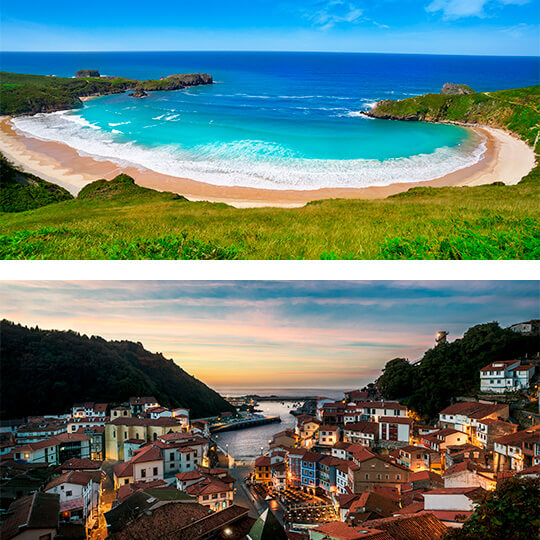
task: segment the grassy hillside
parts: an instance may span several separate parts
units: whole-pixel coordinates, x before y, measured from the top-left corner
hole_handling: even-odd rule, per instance
[[[111,182],[100,180],[84,188],[76,199],[18,214],[0,214],[0,258],[7,259],[177,259],[212,258],[281,259],[319,259],[348,258],[373,259],[540,259],[540,229],[537,180],[513,186],[496,185],[458,188],[418,188],[383,200],[331,200],[314,202],[297,209],[262,208],[256,209],[236,209],[223,204],[189,201],[175,194],[158,192],[135,185],[129,177],[121,175]]]
[[[80,97],[120,93],[129,89],[152,90],[176,90],[189,86],[212,83],[212,76],[205,74],[188,74],[174,75],[158,81],[140,81],[117,77],[104,77],[70,78],[0,72],[0,115],[9,115],[32,114],[43,112],[50,112],[83,106]]]
[[[540,85],[525,88],[460,95],[427,94],[398,101],[381,101],[367,114],[371,117],[404,120],[417,120],[435,122],[453,121],[457,122],[478,123],[511,130],[539,152],[538,141],[538,133],[540,126]]]
[[[192,417],[202,417],[216,415],[224,411],[235,411],[233,407],[218,394],[196,378],[188,374],[171,360],[147,351],[141,344],[127,341],[108,341],[96,336],[89,337],[72,331],[67,332],[29,328],[4,320],[0,324],[2,339],[0,343],[0,355],[2,359],[2,369],[0,373],[0,415],[4,418],[9,418],[48,413],[63,413],[76,402],[93,401],[115,403],[123,402],[131,396],[155,396],[163,406],[183,406],[191,409]],[[31,388],[31,400],[26,390]]]
[[[0,154],[0,212],[19,212],[33,209],[60,201],[73,199],[73,197],[68,191],[61,187],[15,168],[4,156]]]

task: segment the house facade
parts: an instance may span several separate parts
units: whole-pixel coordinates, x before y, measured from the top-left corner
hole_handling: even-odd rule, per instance
[[[480,370],[480,383],[482,392],[499,393],[510,392],[528,388],[535,371],[535,366],[529,364],[523,363],[519,360],[507,360],[502,361],[493,362]]]

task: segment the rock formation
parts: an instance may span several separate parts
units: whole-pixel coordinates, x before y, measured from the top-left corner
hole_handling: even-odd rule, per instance
[[[75,76],[77,78],[97,77],[100,77],[100,74],[98,70],[87,69],[83,69],[78,71],[77,72]]]
[[[475,93],[474,90],[467,85],[463,84],[445,83],[442,88],[440,94],[445,95],[462,95],[471,94]]]
[[[148,94],[142,89],[137,89],[131,94],[129,94],[133,97],[138,98],[143,98],[148,96]]]

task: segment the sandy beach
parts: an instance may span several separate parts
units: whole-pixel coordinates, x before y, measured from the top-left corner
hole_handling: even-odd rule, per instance
[[[36,139],[15,130],[8,116],[0,119],[0,150],[7,158],[26,171],[66,188],[75,196],[87,183],[103,178],[111,179],[122,172],[131,175],[139,185],[157,190],[175,192],[195,201],[202,200],[226,203],[236,207],[261,207],[265,206],[288,207],[299,207],[310,201],[333,198],[361,198],[365,199],[382,198],[419,186],[473,186],[501,181],[509,185],[518,183],[535,165],[535,152],[525,143],[504,130],[481,126],[466,126],[485,139],[486,151],[478,163],[434,180],[422,182],[398,183],[380,187],[354,188],[327,188],[312,190],[275,190],[214,185],[189,179],[165,175],[140,167],[122,167],[112,161],[95,159],[87,156],[81,156],[77,151],[66,144]]]

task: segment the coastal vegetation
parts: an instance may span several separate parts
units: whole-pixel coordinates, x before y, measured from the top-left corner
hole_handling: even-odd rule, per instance
[[[506,129],[514,133],[524,140],[538,152],[540,111],[540,85],[525,88],[457,95],[431,94],[413,97],[397,101],[384,100],[377,103],[375,107],[365,114],[371,117],[386,119],[437,122],[455,122],[488,125],[494,127]]]
[[[0,212],[19,212],[33,209],[57,202],[67,200],[73,199],[73,197],[68,191],[61,187],[18,169],[14,166],[0,154]]]
[[[70,109],[82,106],[81,97],[95,96],[120,93],[130,90],[139,91],[175,90],[191,86],[212,83],[212,77],[207,74],[181,74],[168,76],[161,80],[154,80],[140,81],[118,77],[84,77],[72,78],[0,72],[0,115],[11,115],[32,114]]]
[[[537,180],[512,186],[495,185],[461,188],[417,188],[386,199],[372,200],[333,200],[317,201],[298,209],[264,208],[237,209],[220,203],[190,202],[181,196],[140,187],[124,175],[111,181],[101,180],[86,186],[74,200],[65,201],[22,213],[0,214],[0,257],[4,259],[73,259],[144,258],[349,259],[540,259],[540,229]]]
[[[377,387],[384,397],[390,399],[398,399],[422,416],[432,419],[457,396],[472,395],[479,392],[480,384],[479,370],[486,365],[495,361],[521,357],[527,354],[535,354],[538,346],[538,336],[527,336],[500,327],[496,321],[474,326],[467,330],[462,338],[449,343],[441,343],[425,352],[421,360],[413,365],[403,358],[398,358],[388,361],[381,376],[376,382]]]
[[[527,540],[537,536],[540,525],[540,519],[538,511],[540,504],[540,479],[536,477],[516,477],[503,481],[494,491],[488,491],[475,509],[471,517],[465,521],[462,528],[450,528],[444,540],[490,540],[498,538],[508,540]]]
[[[193,418],[211,416],[227,411],[235,412],[234,408],[216,392],[178,366],[173,360],[165,358],[161,353],[152,353],[146,350],[141,343],[126,341],[107,341],[97,336],[87,336],[71,331],[43,330],[39,328],[30,328],[5,320],[0,321],[2,369],[0,373],[0,413],[3,418],[16,418],[33,414],[54,413],[63,413],[71,407],[74,400],[116,403],[125,401],[134,395],[152,395],[163,405],[169,407],[181,406],[189,408]],[[30,387],[33,391],[30,400],[27,391]]]

